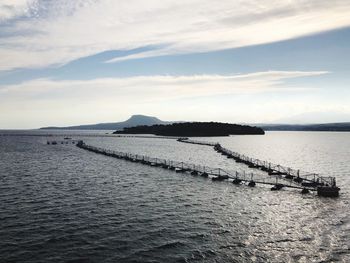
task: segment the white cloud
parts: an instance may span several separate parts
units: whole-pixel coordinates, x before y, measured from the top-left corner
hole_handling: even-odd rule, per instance
[[[265,1],[249,0],[242,1],[224,0],[220,1],[206,0],[188,0],[184,1],[162,0],[121,0],[117,1],[107,0],[74,1],[68,0],[42,1],[18,1],[18,5],[11,12],[6,14],[7,7],[0,7],[0,17],[4,20],[22,15],[28,5],[36,7],[30,9],[31,18],[23,19],[6,26],[7,35],[0,38],[0,69],[5,70],[21,67],[41,67],[54,64],[60,64],[85,56],[108,50],[124,50],[151,45],[162,46],[162,48],[124,58],[118,58],[111,61],[160,55],[217,50],[273,42],[343,27],[350,25],[350,2],[346,0],[335,0],[331,1],[319,0],[278,1],[272,0]]]
[[[25,82],[25,83],[9,85],[0,87],[1,100],[5,100],[5,97],[12,97],[29,99],[31,98],[56,100],[73,98],[86,99],[107,98],[119,99],[124,96],[128,98],[132,101],[138,99],[143,101],[193,97],[210,96],[222,94],[264,92],[268,90],[281,88],[281,84],[287,79],[301,77],[314,76],[327,74],[327,71],[313,71],[309,72],[301,71],[268,71],[245,74],[231,75],[202,75],[180,76],[161,75],[159,76],[143,76],[119,78],[104,78],[89,80],[70,80],[56,81],[48,79],[39,79]]]
[[[0,5],[0,22],[3,21],[30,14],[30,9],[34,7],[37,3],[39,1],[35,0],[1,0]]]
[[[203,110],[213,109],[212,114],[219,118],[227,115],[227,111],[233,116],[241,115],[242,121],[246,121],[253,116],[262,116],[264,108],[269,109],[268,104],[260,107],[260,103],[267,103],[259,100],[259,105],[253,102],[255,95],[267,92],[280,93],[278,92],[298,91],[302,92],[306,89],[302,87],[290,87],[283,82],[291,78],[323,75],[328,72],[322,71],[309,72],[289,71],[270,71],[236,75],[155,76],[144,76],[124,78],[108,78],[89,80],[57,81],[46,79],[33,80],[21,84],[0,86],[0,123],[5,127],[23,127],[24,123],[29,122],[31,126],[62,125],[91,122],[112,121],[118,116],[124,116],[138,112],[162,115],[168,118],[177,114],[177,119],[188,118],[198,118],[203,115]],[[249,97],[233,105],[222,102],[209,105],[205,101],[219,95],[230,97],[249,95]],[[196,107],[183,106],[186,100],[196,100]],[[225,112],[215,111],[215,107],[219,108],[226,104]]]

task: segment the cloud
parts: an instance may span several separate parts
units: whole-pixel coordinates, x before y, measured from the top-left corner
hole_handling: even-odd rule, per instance
[[[250,95],[242,107],[238,107],[243,101],[235,105],[228,104],[225,112],[234,110],[236,114],[241,113],[243,117],[257,105],[252,101],[255,95],[270,92],[274,93],[296,91],[303,92],[306,87],[294,87],[286,85],[286,81],[291,78],[316,76],[326,74],[326,71],[313,71],[309,72],[295,71],[268,71],[247,74],[229,75],[204,75],[182,76],[143,76],[123,78],[105,78],[89,80],[74,80],[56,81],[48,79],[38,79],[19,84],[0,86],[0,123],[6,127],[14,127],[30,121],[31,128],[34,122],[38,126],[92,122],[100,122],[104,120],[113,120],[116,114],[128,115],[136,112],[151,113],[156,115],[163,114],[178,114],[182,116],[201,116],[204,109],[213,108],[212,113],[216,112],[215,107],[219,107],[225,103],[207,105],[205,101],[222,95],[226,98],[245,95]],[[180,106],[191,100],[196,100],[196,105]],[[216,118],[223,113],[217,112]],[[192,109],[190,114],[187,109]]]
[[[0,22],[8,20],[27,15],[29,15],[36,5],[38,1],[36,0],[2,0],[0,3]]]
[[[343,27],[350,26],[350,2],[346,0],[336,0],[332,1],[316,0],[283,1],[229,0],[218,1],[208,0],[188,0],[184,1],[162,0],[122,0],[118,1],[106,0],[89,0],[21,1],[12,1],[6,0],[5,4],[14,2],[9,9],[6,4],[0,5],[0,29],[6,29],[6,33],[0,37],[0,70],[8,70],[24,67],[42,67],[63,64],[75,59],[108,50],[128,50],[139,47],[154,46],[160,47],[158,49],[111,60],[108,62],[117,62],[121,60],[173,54],[211,51],[279,41]]]
[[[72,98],[77,99],[86,99],[93,100],[99,98],[106,99],[113,98],[113,100],[125,97],[132,101],[138,100],[145,101],[152,101],[181,98],[211,96],[223,94],[264,92],[281,88],[284,81],[291,78],[316,76],[329,73],[326,71],[313,71],[309,72],[301,71],[268,71],[245,74],[229,75],[202,75],[180,76],[161,75],[159,76],[142,76],[119,78],[104,78],[89,80],[68,80],[58,81],[47,79],[38,79],[19,84],[8,85],[0,87],[1,102],[2,99],[5,104],[6,98],[27,99],[32,99],[36,100],[47,99],[51,100]]]

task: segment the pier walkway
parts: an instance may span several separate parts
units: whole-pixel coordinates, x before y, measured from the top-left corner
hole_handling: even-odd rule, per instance
[[[80,148],[99,154],[119,159],[121,159],[133,162],[174,171],[178,173],[187,173],[195,176],[210,177],[214,181],[221,181],[226,180],[238,185],[244,183],[253,188],[256,184],[273,186],[270,190],[279,190],[283,188],[300,189],[304,193],[317,190],[313,187],[303,186],[299,185],[293,181],[287,181],[280,177],[270,177],[272,176],[263,177],[258,174],[234,171],[230,171],[219,168],[214,168],[206,166],[183,162],[135,154],[116,151],[106,149],[85,144],[82,140],[76,145]]]

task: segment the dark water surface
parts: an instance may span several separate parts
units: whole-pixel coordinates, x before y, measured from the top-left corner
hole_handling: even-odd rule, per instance
[[[338,199],[321,198],[311,195],[301,195],[299,191],[285,190],[275,193],[264,187],[249,188],[245,186],[235,186],[226,182],[214,182],[210,180],[111,158],[82,150],[72,145],[46,145],[47,136],[0,136],[0,262],[350,262],[350,133],[284,132],[269,132],[264,136],[238,136],[205,139],[220,142],[223,146],[250,156],[309,171],[337,177],[337,182],[341,189],[341,195]],[[138,138],[81,137],[89,144],[117,150],[231,169],[249,169],[217,154],[211,147],[179,143],[174,140]],[[37,134],[43,131],[30,131]]]

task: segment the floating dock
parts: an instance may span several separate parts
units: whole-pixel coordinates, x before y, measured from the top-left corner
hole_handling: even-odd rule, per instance
[[[187,138],[179,138],[178,140],[179,142],[202,145],[214,147],[215,150],[225,156],[234,160],[238,163],[246,164],[249,168],[261,170],[267,173],[271,176],[279,176],[287,180],[292,181],[301,186],[315,188],[319,196],[335,197],[339,196],[340,188],[336,186],[336,181],[335,177],[325,177],[315,173],[302,172],[299,170],[294,169],[280,165],[274,164],[270,162],[257,159],[246,156],[222,147],[219,143],[191,140]]]
[[[214,181],[227,181],[237,185],[241,184],[245,184],[251,187],[253,187],[258,184],[272,186],[271,191],[283,189],[281,188],[299,189],[303,193],[308,193],[311,191],[317,191],[316,187],[302,186],[293,181],[287,180],[279,176],[273,177],[270,176],[264,177],[258,174],[234,171],[230,171],[219,168],[214,168],[206,166],[189,163],[170,160],[142,155],[135,154],[116,151],[106,149],[85,144],[82,140],[76,146],[82,149],[114,158],[121,159],[154,167],[157,167],[173,171],[177,173],[184,173],[196,176],[209,177]]]

